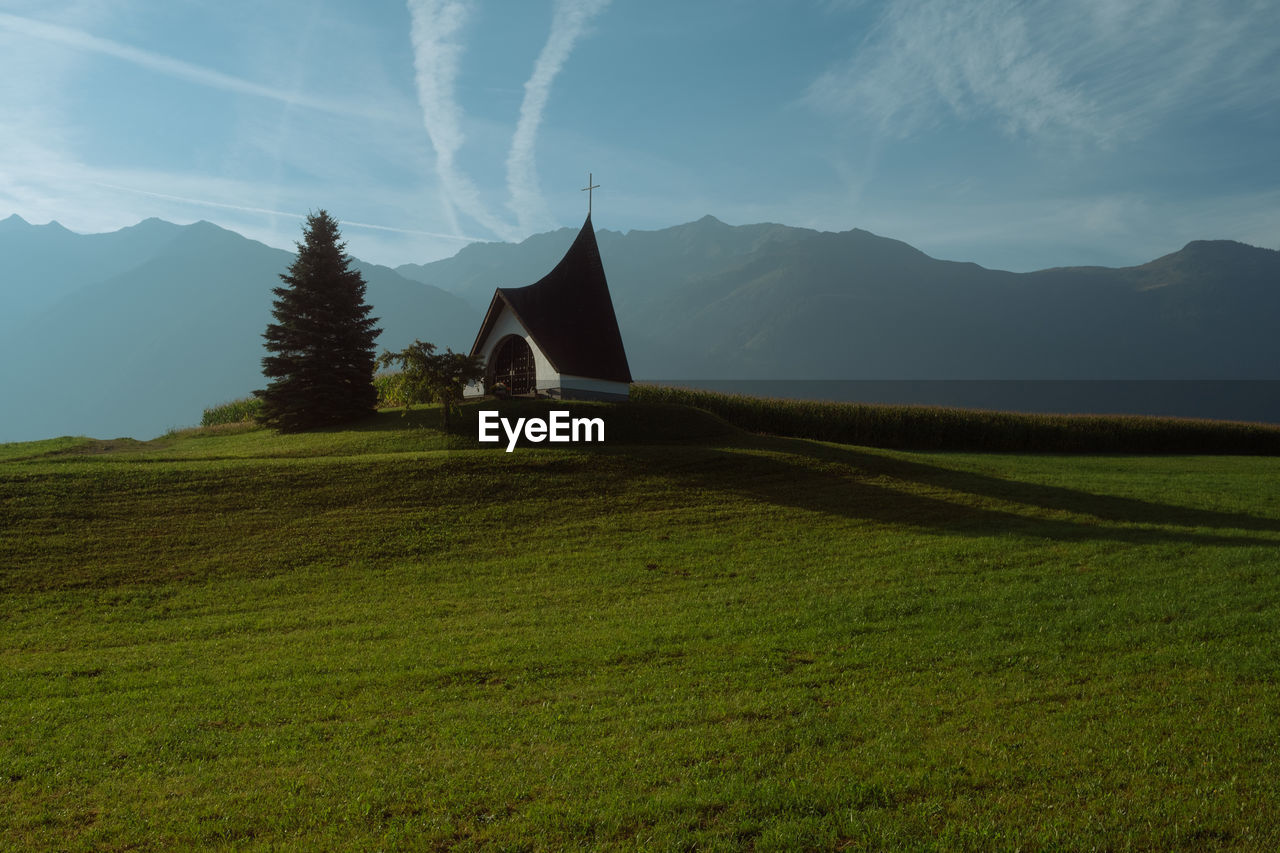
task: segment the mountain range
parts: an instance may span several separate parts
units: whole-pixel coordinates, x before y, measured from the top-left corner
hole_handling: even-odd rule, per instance
[[[755,379],[1280,379],[1280,338],[1273,331],[1280,316],[1280,252],[1229,241],[1197,241],[1149,263],[1128,268],[1078,267],[1015,273],[933,258],[907,244],[857,229],[834,233],[770,224],[729,226],[709,216],[696,222],[652,232],[597,232],[622,332],[636,377]],[[498,282],[531,282],[557,261],[574,232],[564,229],[516,244],[472,244],[448,260],[396,268],[401,274],[457,294],[482,311]]]
[[[5,261],[0,287],[0,441],[26,440],[64,434],[151,437],[171,428],[197,424],[205,407],[244,396],[266,384],[261,376],[262,334],[271,318],[272,290],[295,256],[205,222],[180,226],[154,219],[108,234],[77,235],[54,223],[36,227],[12,216],[0,222],[0,255]],[[389,268],[357,262],[383,330],[379,345],[400,349],[416,337],[458,345],[475,321],[474,312],[460,297],[403,277]]]
[[[597,237],[631,366],[636,379],[1280,379],[1280,253],[1229,241],[1198,241],[1143,265],[1125,268],[1079,267],[1015,273],[933,258],[904,243],[856,229],[836,234],[774,224],[731,226],[710,217],[658,231],[598,231]],[[154,219],[109,234],[75,234],[55,223],[34,226],[14,215],[0,222],[0,401],[0,442],[68,434],[149,436],[198,422],[202,409],[260,388],[261,333],[270,319],[271,292],[293,256],[205,222],[182,226]],[[356,261],[383,332],[378,346],[397,350],[417,337],[459,350],[468,349],[495,287],[531,284],[556,265],[577,232],[568,228],[531,237],[519,244],[475,242],[446,260],[390,268]]]

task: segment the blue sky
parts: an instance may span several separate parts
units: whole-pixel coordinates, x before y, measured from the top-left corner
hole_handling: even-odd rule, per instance
[[[1057,265],[1141,263],[1199,238],[1227,238],[1280,249],[1280,20],[1273,3],[1130,0],[918,2],[681,0],[367,0],[166,0],[0,0],[0,212],[87,232],[114,230],[153,215],[181,223],[206,219],[273,245],[292,247],[307,211],[324,207],[340,220],[352,254],[390,265],[448,257],[471,240],[516,239],[583,220],[587,172],[596,175],[595,225],[615,230],[656,229],[712,214],[731,224],[769,221],[833,231],[857,227],[906,241],[935,256],[1019,271]]]

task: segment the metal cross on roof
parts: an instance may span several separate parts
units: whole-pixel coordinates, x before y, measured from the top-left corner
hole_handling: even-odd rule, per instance
[[[593,180],[592,173],[589,173],[588,187],[582,189],[581,191],[587,191],[589,194],[589,210],[588,215],[590,216],[592,212],[592,192],[595,188],[599,188],[599,185],[594,185]]]

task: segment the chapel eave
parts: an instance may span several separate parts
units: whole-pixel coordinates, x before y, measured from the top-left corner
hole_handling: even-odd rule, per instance
[[[589,377],[630,384],[631,376],[589,213],[581,230],[559,263],[546,276],[534,283],[520,288],[497,288],[471,351],[473,355],[480,354],[505,306],[545,354],[549,363],[560,373]]]

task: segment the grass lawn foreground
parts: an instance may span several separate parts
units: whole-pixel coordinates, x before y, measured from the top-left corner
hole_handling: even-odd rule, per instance
[[[0,446],[0,848],[18,850],[608,849],[1277,850],[1280,834],[1280,457],[984,454],[896,451],[742,433],[711,416],[673,404],[572,405],[606,417],[605,445],[480,447],[470,433],[444,437],[435,410],[384,413],[353,428],[288,436],[242,426],[188,430],[149,442],[66,439]]]

